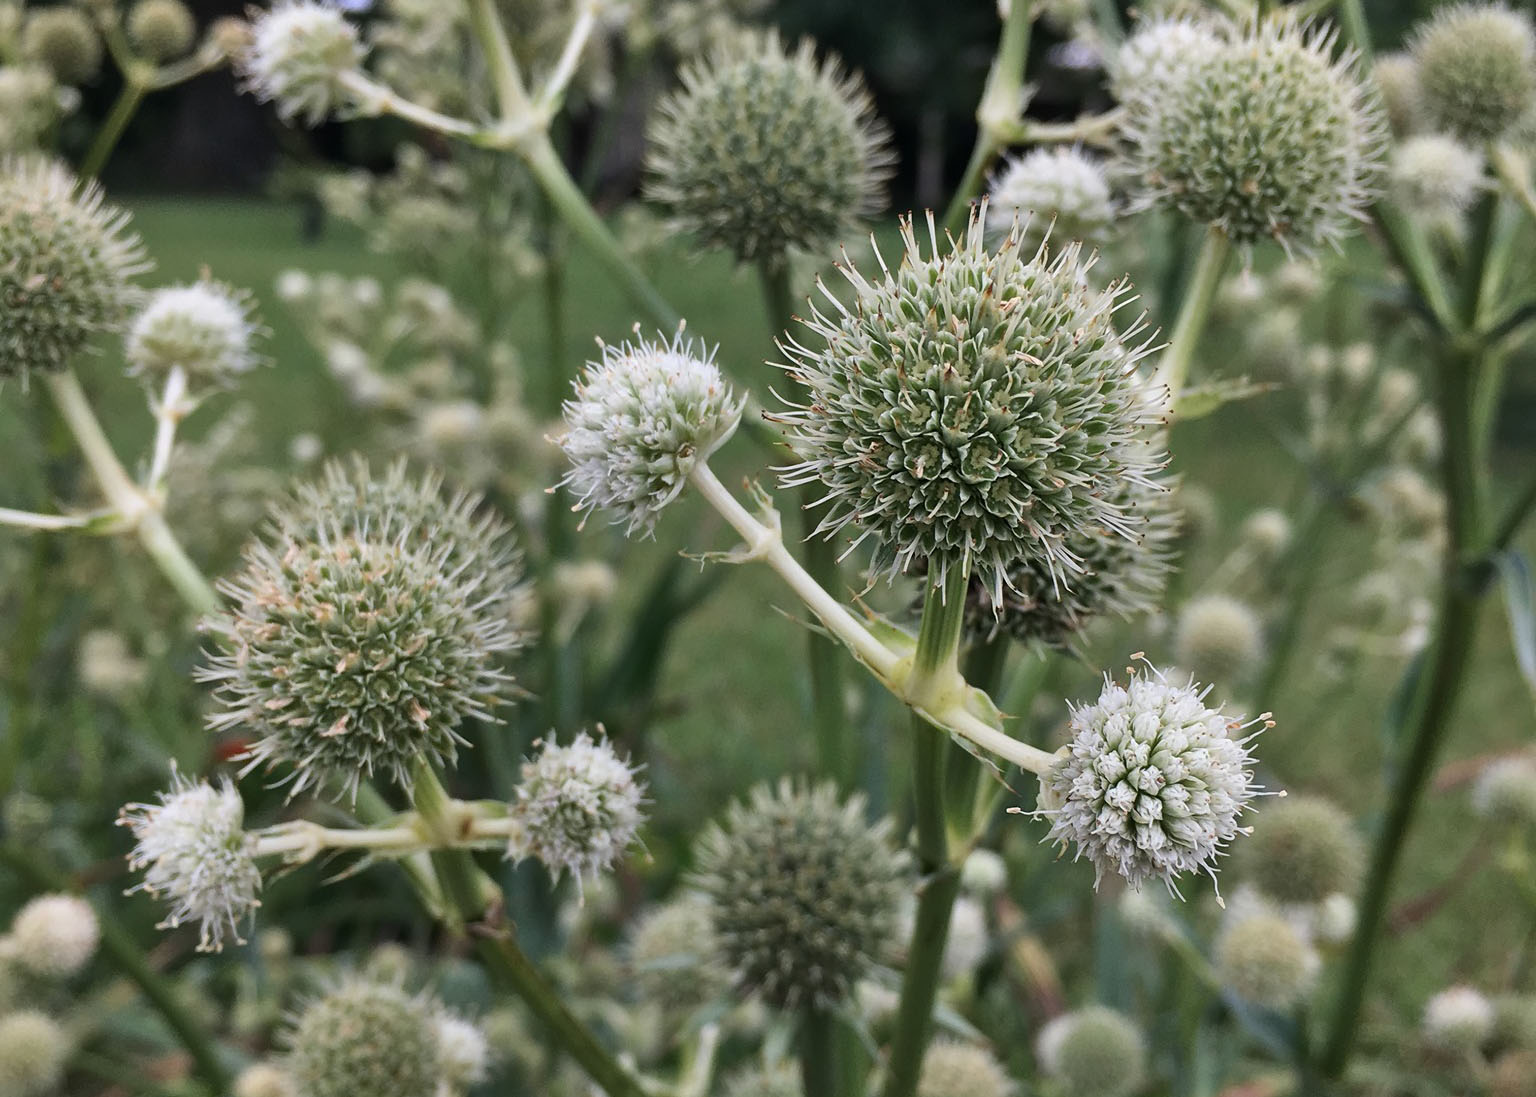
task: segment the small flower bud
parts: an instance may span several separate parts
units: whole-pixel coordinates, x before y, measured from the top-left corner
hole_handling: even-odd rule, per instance
[[[1269,508],[1252,511],[1243,524],[1240,534],[1244,543],[1256,554],[1261,561],[1273,562],[1287,549],[1291,539],[1292,527],[1289,518],[1281,511]]]
[[[27,1010],[0,1016],[0,1092],[9,1097],[47,1097],[61,1084],[70,1050],[70,1042],[63,1028],[54,1020],[41,1012]]]
[[[1244,1000],[1270,1009],[1285,1010],[1295,1005],[1312,990],[1321,964],[1316,952],[1291,921],[1279,914],[1259,912],[1235,920],[1223,933],[1216,946],[1216,966],[1223,985]]]
[[[280,117],[315,126],[339,109],[346,100],[344,78],[360,69],[366,52],[355,27],[347,20],[339,7],[316,0],[279,0],[271,10],[258,14],[250,28],[250,42],[239,63],[249,89],[261,100],[274,102]]]
[[[455,1093],[464,1091],[486,1080],[489,1074],[490,1052],[486,1037],[479,1025],[450,1012],[440,1010],[434,1020],[441,1070],[441,1080]]]
[[[138,0],[129,11],[126,28],[130,41],[143,56],[154,63],[161,64],[182,57],[192,49],[197,35],[196,21],[188,7],[180,0]]]
[[[1142,1083],[1145,1071],[1146,1050],[1143,1036],[1130,1019],[1110,1008],[1093,1006],[1055,1018],[1042,1028],[1037,1039],[1036,1053],[1041,1071],[1057,1083],[1064,1097],[1129,1097]]]
[[[1528,14],[1513,11],[1501,3],[1463,3],[1442,7],[1417,32],[1409,46],[1417,67],[1424,109],[1430,123],[1474,145],[1496,138],[1516,127],[1536,104],[1536,31]]]
[[[671,1014],[690,1014],[720,995],[730,986],[731,975],[719,962],[713,912],[708,901],[696,896],[685,896],[649,912],[638,922],[631,940],[629,962],[641,1000],[656,1003]]]
[[[268,1063],[258,1063],[247,1068],[235,1079],[233,1097],[299,1097],[298,1087],[290,1074],[277,1065]]]
[[[1006,863],[998,853],[986,848],[977,848],[967,855],[961,870],[961,888],[968,893],[983,899],[993,896],[1004,889],[1007,884]]]
[[[151,293],[145,306],[131,324],[124,345],[130,374],[153,384],[161,383],[174,368],[183,369],[194,386],[228,387],[259,362],[251,346],[256,330],[251,317],[252,307],[247,294],[219,282],[203,280],[196,283],[159,289]]]
[[[1349,941],[1354,934],[1358,923],[1358,910],[1355,902],[1349,895],[1338,893],[1326,897],[1313,911],[1313,935],[1320,944],[1327,946],[1340,946]]]
[[[1181,666],[1188,667],[1201,679],[1229,684],[1243,680],[1261,661],[1264,648],[1263,628],[1258,614],[1245,603],[1224,594],[1210,594],[1191,599],[1180,612],[1175,632],[1176,659]]]
[[[11,928],[17,963],[35,975],[52,980],[66,979],[80,973],[94,956],[100,939],[100,929],[95,912],[89,903],[75,896],[56,894],[40,896],[28,902],[16,915]]]
[[[1254,882],[1262,893],[1281,903],[1319,903],[1336,893],[1352,893],[1357,887],[1364,860],[1364,846],[1349,817],[1334,804],[1317,796],[1295,795],[1276,802],[1259,814],[1242,856]]]
[[[1493,1005],[1481,992],[1467,986],[1454,986],[1441,991],[1430,998],[1424,1008],[1422,1027],[1426,1041],[1436,1048],[1461,1052],[1476,1050],[1492,1036],[1496,1017]]]
[[[303,1097],[435,1097],[444,1066],[432,1005],[394,986],[352,978],[309,1004],[299,1015],[290,1034],[289,1066]]]
[[[916,1090],[917,1097],[1009,1097],[1017,1091],[995,1056],[984,1048],[954,1040],[940,1039],[930,1044],[923,1058]]]
[[[524,763],[516,800],[510,808],[515,827],[509,841],[508,856],[514,859],[533,857],[543,862],[557,877],[568,871],[579,880],[612,867],[632,845],[642,820],[643,789],[627,760],[621,759],[607,739],[596,740],[583,731],[564,747],[550,739],[535,758]]]
[[[1474,783],[1471,798],[1473,811],[1481,817],[1492,821],[1536,825],[1536,760],[1522,755],[1497,760],[1484,767]]]
[[[1005,237],[1017,223],[1028,250],[1034,250],[1048,239],[1053,251],[1075,241],[1094,246],[1103,243],[1114,216],[1108,179],[1100,162],[1076,148],[1038,148],[1010,162],[992,183],[986,221],[989,233]]]
[[[88,15],[77,7],[65,4],[34,8],[28,15],[22,30],[21,49],[22,55],[47,67],[62,84],[78,85],[90,83],[99,72],[103,54],[103,44]]]
[[[1454,218],[1466,211],[1486,185],[1483,155],[1452,137],[1439,134],[1426,134],[1408,138],[1395,151],[1389,169],[1390,190],[1393,200],[1410,214],[1432,220]]]

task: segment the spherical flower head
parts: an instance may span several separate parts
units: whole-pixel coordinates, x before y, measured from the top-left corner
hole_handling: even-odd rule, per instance
[[[76,85],[90,83],[99,72],[103,53],[103,43],[87,13],[80,8],[65,4],[34,8],[29,14],[22,29],[21,46],[22,55],[47,67],[61,84]]]
[[[1274,238],[1290,252],[1308,253],[1323,245],[1333,246],[1364,213],[1378,172],[1385,130],[1379,102],[1358,76],[1353,52],[1334,57],[1334,34],[1282,14],[1239,28],[1227,27],[1219,48],[1193,56],[1151,102],[1127,115],[1132,170],[1144,186],[1142,205],[1161,204],[1219,229],[1241,247]]]
[[[289,1036],[288,1066],[304,1097],[434,1097],[443,1074],[443,1060],[433,1005],[395,986],[351,978],[309,1004],[297,1017]]]
[[[1484,994],[1469,986],[1453,986],[1433,995],[1425,1005],[1422,1022],[1425,1039],[1434,1047],[1459,1052],[1474,1051],[1487,1041],[1493,1033],[1496,1018],[1494,1006]]]
[[[241,944],[239,924],[253,918],[262,879],[254,858],[254,842],[243,828],[244,808],[237,790],[226,777],[217,787],[203,781],[189,781],[173,771],[171,790],[160,794],[160,804],[127,804],[118,821],[129,828],[137,843],[129,857],[129,868],[144,871],[144,880],[129,892],[142,891],[168,900],[172,911],[159,928],[172,928],[194,920],[200,928],[199,951],[221,951],[226,936]]]
[[[1127,1097],[1141,1085],[1145,1070],[1146,1049],[1142,1035],[1131,1020],[1118,1012],[1105,1007],[1093,1006],[1055,1018],[1042,1028],[1037,1039],[1037,1057],[1041,1071],[1056,1082],[1064,1097]]]
[[[1218,975],[1223,985],[1239,997],[1254,1004],[1276,1010],[1286,1010],[1300,1002],[1313,988],[1320,965],[1316,952],[1291,921],[1277,913],[1256,913],[1234,921],[1223,933],[1217,944],[1215,957]]]
[[[719,961],[719,944],[714,927],[714,916],[710,903],[702,897],[689,895],[654,909],[639,920],[631,939],[629,963],[640,1000],[655,1003],[672,1014],[689,1014],[720,996],[730,985],[730,974]]]
[[[194,386],[228,387],[259,362],[252,345],[256,332],[249,295],[224,284],[207,279],[191,284],[163,288],[153,292],[130,325],[124,346],[130,374],[161,385],[172,371],[180,368]]]
[[[1330,801],[1315,796],[1295,795],[1276,801],[1258,816],[1243,856],[1251,878],[1262,893],[1281,903],[1320,903],[1337,893],[1354,893],[1364,864],[1364,846],[1348,815]]]
[[[908,886],[907,859],[892,846],[890,820],[868,823],[864,798],[856,794],[843,801],[832,784],[804,787],[785,779],[775,787],[758,786],[746,801],[732,805],[723,824],[713,825],[701,838],[696,849],[697,887],[711,899],[721,952],[743,989],[756,990],[771,1007],[789,1010],[803,1005],[833,1007],[848,1000],[856,983],[889,947],[898,923],[900,902]]]
[[[270,10],[256,15],[250,27],[250,41],[239,63],[248,87],[260,100],[274,102],[280,117],[315,126],[334,113],[346,102],[346,79],[360,70],[366,53],[357,31],[338,6],[313,0],[281,0]]]
[[[270,1063],[257,1063],[245,1069],[234,1081],[233,1097],[299,1097],[297,1085],[291,1074],[278,1065]]]
[[[1502,3],[1464,3],[1441,8],[1418,30],[1409,47],[1416,63],[1424,110],[1430,123],[1474,145],[1496,139],[1517,127],[1536,104],[1536,31],[1528,14],[1511,10]]]
[[[888,129],[873,115],[873,103],[860,78],[846,72],[834,57],[818,61],[811,40],[803,40],[790,51],[774,32],[748,32],[682,69],[680,90],[664,100],[649,130],[648,195],[668,208],[678,229],[695,235],[705,245],[729,249],[739,260],[782,265],[790,251],[826,252],[884,204],[884,184],[894,161]]]
[[[486,1036],[478,1024],[446,1010],[439,1010],[434,1018],[435,1033],[441,1070],[441,1081],[447,1085],[451,1092],[461,1092],[486,1080],[489,1074],[490,1051]]]
[[[55,1092],[62,1081],[70,1049],[69,1037],[59,1023],[43,1013],[31,1009],[0,1016],[0,1092],[10,1097],[44,1097]]]
[[[94,956],[100,939],[100,928],[95,912],[89,903],[78,897],[60,893],[36,897],[22,907],[12,922],[11,931],[17,962],[33,974],[51,980],[67,979],[81,972]]]
[[[987,219],[988,232],[1005,237],[1017,222],[1027,247],[1035,248],[1048,239],[1054,248],[1075,241],[1090,245],[1102,244],[1114,217],[1109,181],[1101,163],[1076,147],[1039,148],[1010,161],[991,185]]]
[[[1511,822],[1528,825],[1536,823],[1536,760],[1526,756],[1514,756],[1493,761],[1481,771],[1473,785],[1471,800],[1473,811],[1482,818],[1503,822]]]
[[[990,849],[976,848],[967,855],[961,869],[961,887],[966,893],[985,899],[997,894],[1007,886],[1007,872],[1006,863],[1000,854]]]
[[[1202,679],[1225,683],[1240,681],[1261,662],[1264,649],[1263,625],[1256,611],[1244,602],[1225,594],[1209,594],[1190,599],[1179,614],[1174,637],[1176,657],[1180,665],[1189,668]]]
[[[1041,781],[1048,802],[1042,811],[1051,822],[1051,839],[1072,843],[1096,865],[1096,884],[1107,870],[1116,872],[1138,889],[1147,878],[1163,879],[1172,890],[1175,877],[1193,870],[1215,875],[1215,860],[1240,830],[1238,819],[1255,794],[1249,745],[1253,736],[1235,739],[1234,734],[1265,720],[1244,723],[1205,705],[1209,688],[1170,682],[1156,671],[1133,672],[1124,687],[1108,677],[1097,701],[1072,707],[1072,741],[1066,754]]]
[[[1282,511],[1270,508],[1264,508],[1252,512],[1245,520],[1241,529],[1242,542],[1262,561],[1274,561],[1289,547],[1292,535],[1292,522]]]
[[[1392,199],[1408,213],[1433,221],[1454,219],[1466,211],[1486,186],[1483,155],[1454,137],[1442,134],[1424,134],[1405,139],[1395,150],[1389,167],[1389,188]]]
[[[543,862],[556,876],[568,871],[579,880],[613,867],[633,843],[643,818],[644,789],[630,763],[620,757],[606,738],[596,740],[583,731],[564,747],[551,739],[522,768],[522,779],[510,813],[514,825],[507,853],[514,859],[533,857]]]
[[[0,302],[0,380],[17,375],[24,381],[31,370],[62,371],[96,334],[117,328],[137,298],[130,279],[147,268],[138,238],[127,231],[128,215],[103,202],[101,191],[94,183],[81,184],[65,165],[41,156],[0,157]]]
[[[558,442],[572,464],[562,483],[571,490],[580,509],[607,511],[631,533],[650,535],[661,510],[680,494],[691,471],[729,438],[739,422],[744,399],[736,397],[713,362],[713,353],[683,338],[681,330],[670,342],[651,342],[638,337],[633,343],[602,346],[601,360],[590,363],[564,408],[566,430]]]
[[[891,576],[923,563],[940,580],[950,567],[967,566],[998,603],[1010,568],[1030,559],[1068,588],[1085,569],[1072,547],[1077,537],[1099,530],[1134,541],[1139,525],[1125,510],[1122,488],[1128,483],[1151,484],[1160,456],[1150,440],[1160,416],[1133,371],[1146,349],[1115,329],[1114,314],[1126,301],[1126,284],[1095,290],[1086,279],[1091,261],[1073,244],[1054,256],[1027,253],[1017,232],[990,250],[984,241],[983,210],[949,252],[940,252],[933,217],[928,218],[929,251],[925,254],[910,219],[903,222],[904,256],[871,281],[850,263],[842,269],[854,288],[854,300],[803,322],[819,345],[813,348],[790,338],[780,343],[790,374],[808,394],[778,417],[799,460],[780,471],[785,487],[820,484],[824,514],[816,532],[831,538],[852,524],[874,539],[874,568]]]
[[[126,28],[130,41],[143,57],[158,64],[177,59],[188,53],[196,41],[197,29],[196,21],[188,7],[180,0],[139,0],[129,11]]]
[[[917,1085],[917,1097],[1011,1097],[1017,1090],[995,1056],[984,1048],[954,1040],[935,1040],[928,1048],[924,1056]]]
[[[1189,68],[1220,49],[1223,40],[1212,23],[1188,18],[1157,18],[1140,24],[1115,52],[1109,64],[1110,86],[1113,95],[1132,112],[1161,100],[1168,88],[1175,86],[1184,79]]]

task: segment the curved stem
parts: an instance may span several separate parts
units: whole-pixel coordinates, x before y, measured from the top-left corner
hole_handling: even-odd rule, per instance
[[[1213,226],[1208,229],[1193,273],[1187,286],[1170,341],[1164,352],[1154,381],[1168,388],[1170,407],[1175,406],[1188,376],[1194,353],[1207,322],[1217,289],[1231,253],[1231,244],[1225,233]]]
[[[514,119],[526,114],[530,106],[526,89],[502,19],[495,6],[495,0],[468,0],[473,31],[480,43],[496,92],[499,110],[504,121]]]
[[[149,88],[136,77],[134,69],[128,69],[123,72],[124,83],[102,127],[97,133],[87,154],[81,165],[80,176],[86,179],[98,177],[109,161],[128,124],[136,113]]]

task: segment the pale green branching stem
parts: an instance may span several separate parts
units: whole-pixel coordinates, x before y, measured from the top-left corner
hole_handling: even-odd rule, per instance
[[[1220,282],[1231,253],[1230,239],[1218,228],[1213,226],[1208,229],[1193,273],[1185,293],[1170,341],[1164,351],[1154,381],[1168,389],[1170,406],[1176,405],[1178,397],[1187,381],[1195,350],[1206,325]]]

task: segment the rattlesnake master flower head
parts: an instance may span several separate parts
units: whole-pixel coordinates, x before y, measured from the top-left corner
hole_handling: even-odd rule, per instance
[[[1159,101],[1169,87],[1181,81],[1190,67],[1221,47],[1221,38],[1213,23],[1188,18],[1156,18],[1140,25],[1114,53],[1108,66],[1111,92],[1128,110],[1138,111]]]
[[[69,1037],[59,1023],[44,1013],[33,1010],[24,1010],[0,1016],[0,1092],[10,1097],[45,1097],[56,1092],[62,1082],[70,1048]]]
[[[1190,680],[1180,685],[1149,669],[1133,672],[1123,687],[1108,677],[1096,702],[1073,706],[1069,750],[1041,781],[1044,799],[1041,810],[1051,823],[1051,839],[1077,846],[1077,856],[1092,860],[1099,881],[1106,871],[1117,873],[1138,889],[1147,878],[1164,880],[1172,890],[1176,877],[1193,870],[1215,876],[1215,860],[1240,831],[1239,818],[1255,794],[1248,737],[1236,738],[1235,733],[1267,721],[1267,716],[1245,723],[1206,705],[1208,690]]]
[[[288,1067],[304,1097],[434,1097],[443,1074],[443,1063],[433,1004],[392,985],[352,977],[310,1003],[298,1014],[289,1033]]]
[[[987,217],[987,230],[997,236],[1006,236],[1017,221],[1028,248],[1038,247],[1048,236],[1053,249],[1074,241],[1094,246],[1103,243],[1114,215],[1108,178],[1100,162],[1076,148],[1038,148],[1010,162],[992,182]]]
[[[600,361],[589,363],[572,396],[564,405],[565,431],[558,441],[572,465],[561,483],[573,493],[579,509],[607,511],[631,533],[651,534],[660,511],[680,494],[690,472],[728,439],[738,425],[744,401],[733,393],[713,361],[713,352],[683,337],[681,330],[670,342],[651,342],[637,336],[633,343],[602,345]]]
[[[462,1092],[486,1080],[489,1074],[491,1053],[487,1039],[480,1026],[464,1017],[444,1009],[438,1009],[434,1017],[434,1030],[441,1067],[441,1082],[453,1093]]]
[[[65,894],[51,894],[35,898],[22,907],[12,922],[11,933],[17,963],[35,975],[54,980],[69,978],[83,970],[95,954],[100,938],[100,928],[93,907],[83,899]]]
[[[1424,110],[1430,123],[1474,144],[1495,139],[1516,127],[1536,105],[1536,34],[1530,16],[1500,4],[1464,3],[1441,8],[1418,31],[1409,46],[1416,63]]]
[[[1332,802],[1315,796],[1295,795],[1274,802],[1256,817],[1251,838],[1244,844],[1243,861],[1251,879],[1263,894],[1281,903],[1317,904],[1338,893],[1351,894],[1356,890],[1364,861],[1364,847],[1349,817]]]
[[[487,575],[455,559],[456,546],[442,532],[407,529],[388,521],[353,531],[343,515],[322,525],[313,538],[290,536],[280,528],[246,547],[244,571],[220,584],[232,607],[206,624],[217,645],[198,677],[214,683],[221,708],[208,719],[212,729],[240,728],[254,736],[250,764],[286,765],[292,793],[333,782],[343,794],[354,794],[360,781],[382,771],[406,788],[417,763],[450,764],[462,740],[456,728],[466,719],[491,720],[511,682],[496,663],[519,642],[501,603],[485,589]]]
[[[1485,767],[1474,782],[1471,799],[1473,811],[1480,817],[1497,822],[1526,824],[1536,824],[1536,761],[1524,755],[1496,760]]]
[[[0,381],[13,375],[25,379],[31,370],[59,371],[97,334],[117,328],[135,302],[137,293],[129,279],[148,268],[138,238],[127,230],[128,215],[103,201],[101,191],[94,183],[81,184],[64,164],[39,156],[0,157],[0,329]]]
[[[1219,48],[1195,53],[1154,97],[1128,113],[1125,128],[1130,141],[1130,167],[1143,186],[1141,204],[1172,207],[1195,221],[1215,226],[1242,247],[1273,238],[1291,252],[1306,253],[1337,242],[1363,213],[1374,188],[1386,130],[1378,100],[1357,74],[1355,55],[1347,51],[1335,59],[1335,33],[1279,14],[1242,27],[1223,25]]]
[[[1146,1049],[1142,1035],[1130,1019],[1108,1007],[1092,1006],[1055,1018],[1042,1028],[1037,1039],[1036,1054],[1041,1071],[1056,1083],[1064,1097],[1127,1097],[1141,1086],[1145,1070]]]
[[[249,43],[238,63],[248,87],[261,101],[273,101],[281,118],[315,126],[334,113],[346,102],[345,78],[360,69],[366,52],[355,27],[347,20],[339,6],[315,0],[278,0],[270,10],[253,14]]]
[[[206,279],[190,284],[163,288],[152,292],[129,328],[124,346],[130,373],[152,383],[162,383],[173,369],[181,368],[195,387],[228,387],[259,363],[252,346],[256,332],[249,295],[224,284]]]
[[[22,30],[21,41],[22,55],[47,67],[61,84],[74,85],[89,83],[99,73],[103,52],[102,41],[86,12],[79,7],[65,4],[34,8],[28,15]]]
[[[711,901],[722,954],[744,989],[757,991],[770,1006],[786,1009],[806,1005],[834,1007],[848,999],[855,985],[889,947],[899,921],[899,904],[909,882],[906,858],[892,846],[890,820],[868,823],[864,798],[855,795],[841,801],[835,785],[800,786],[786,778],[776,786],[758,786],[746,801],[733,804],[722,824],[713,825],[702,835],[696,848],[697,886]]]
[[[1456,1051],[1475,1051],[1493,1035],[1496,1017],[1494,1006],[1485,995],[1470,986],[1454,986],[1432,996],[1425,1005],[1422,1022],[1425,1039],[1435,1047]]]
[[[620,859],[634,841],[643,816],[644,789],[628,762],[620,757],[606,738],[595,740],[583,731],[564,747],[549,739],[535,757],[524,763],[517,798],[509,810],[514,826],[509,840],[508,855],[515,859],[533,857],[543,862],[555,876],[568,872],[579,880],[608,869]]]
[[[1256,611],[1244,602],[1225,594],[1208,594],[1191,599],[1179,613],[1174,640],[1178,663],[1202,679],[1226,684],[1241,680],[1259,663],[1264,647],[1263,625]]]
[[[1391,132],[1400,139],[1420,129],[1424,114],[1424,109],[1416,61],[1408,53],[1399,52],[1378,55],[1371,70],[1372,80],[1382,103]]]
[[[1218,976],[1225,987],[1244,1000],[1270,1009],[1285,1010],[1294,1006],[1312,991],[1321,963],[1315,951],[1290,920],[1277,913],[1258,911],[1238,919],[1225,929],[1216,946],[1216,965]]]
[[[1391,198],[1408,213],[1432,220],[1452,219],[1466,211],[1486,186],[1482,154],[1453,137],[1442,134],[1424,134],[1405,139],[1395,150],[1390,163],[1388,181]]]
[[[904,250],[900,263],[870,279],[850,264],[842,269],[854,288],[853,300],[804,321],[816,347],[788,337],[780,345],[788,372],[809,394],[778,416],[799,461],[780,471],[784,486],[821,485],[823,516],[816,532],[831,538],[852,524],[874,540],[874,568],[891,576],[923,563],[940,580],[950,567],[969,567],[997,603],[1011,567],[1030,560],[1069,588],[1084,568],[1072,547],[1077,538],[1102,530],[1133,541],[1140,523],[1126,512],[1120,493],[1127,483],[1151,484],[1161,456],[1149,442],[1159,416],[1133,372],[1146,347],[1114,327],[1114,314],[1128,299],[1124,282],[1096,290],[1086,281],[1090,260],[1073,244],[1053,256],[1026,253],[1020,235],[1012,232],[993,250],[984,242],[984,205],[951,250],[941,253],[932,216],[928,218],[929,251],[920,246],[910,218],[902,223]]]
[[[182,57],[191,50],[196,41],[197,31],[196,21],[188,7],[180,0],[138,0],[129,11],[126,28],[130,41],[142,56],[156,63],[162,63]]]
[[[629,963],[641,1001],[656,1003],[673,1014],[689,1014],[722,994],[730,984],[730,974],[720,962],[711,904],[700,896],[688,895],[651,910],[638,921],[631,939]]]
[[[200,925],[200,951],[220,951],[227,936],[240,944],[239,924],[253,917],[262,880],[253,856],[253,842],[243,828],[244,807],[236,788],[226,779],[217,787],[202,781],[190,781],[173,772],[172,788],[161,795],[159,804],[130,804],[123,809],[118,823],[129,827],[137,843],[129,857],[130,868],[145,871],[142,883],[132,889],[167,898],[172,910],[160,928],[171,928],[193,920]]]
[[[663,102],[649,130],[648,195],[669,209],[677,227],[709,245],[729,249],[739,260],[781,264],[791,251],[826,252],[884,204],[884,185],[894,161],[888,129],[873,115],[873,103],[861,80],[833,58],[818,61],[810,39],[788,50],[774,32],[747,32],[682,69],[682,88]]]
[[[995,1056],[982,1047],[953,1040],[934,1040],[924,1055],[917,1085],[917,1097],[1011,1097],[1018,1089],[1009,1078]]]

